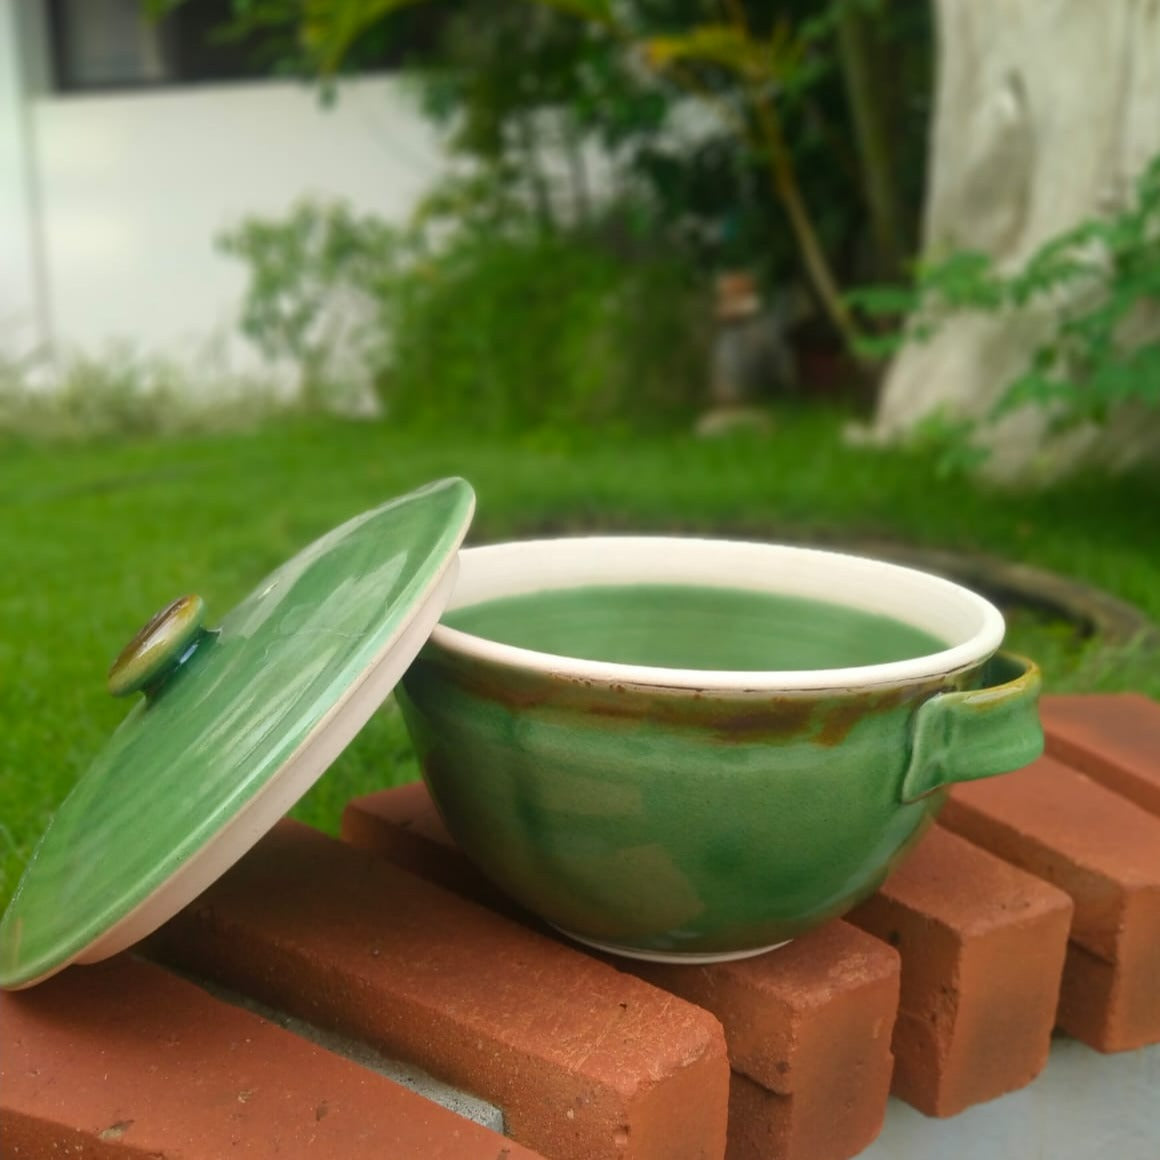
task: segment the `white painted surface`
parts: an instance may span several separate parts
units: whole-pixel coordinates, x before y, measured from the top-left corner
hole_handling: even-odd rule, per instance
[[[421,117],[403,82],[391,77],[366,77],[345,86],[335,108],[322,109],[314,91],[298,83],[278,81],[33,100],[29,112],[36,143],[47,278],[56,340],[65,345],[96,352],[115,340],[131,340],[139,349],[194,353],[212,335],[227,336],[236,326],[245,277],[242,264],[215,251],[214,236],[248,214],[281,215],[299,198],[339,199],[390,220],[402,220],[446,163],[434,128]],[[234,338],[230,354],[244,363],[253,359]]]
[[[30,331],[17,332],[7,321],[16,314],[41,320],[35,339],[97,357],[115,343],[126,343],[142,354],[162,354],[214,373],[251,371],[261,360],[236,331],[246,276],[243,264],[216,251],[214,238],[246,215],[278,217],[300,199],[339,200],[391,222],[403,222],[432,184],[452,167],[436,128],[419,112],[416,95],[399,75],[366,76],[343,84],[336,106],[323,108],[313,87],[279,80],[63,95],[46,90],[47,51],[43,28],[34,28],[40,6],[0,0],[0,354],[24,354],[35,344]],[[585,158],[593,197],[608,188],[608,158],[590,149]],[[704,130],[703,117],[681,117],[678,136],[695,137]],[[550,182],[567,172],[563,160],[549,151],[544,163]]]
[[[928,1118],[902,1102],[891,1099],[884,1129],[878,1140],[859,1155],[859,1160],[1155,1160],[1160,1156],[1160,1046],[1114,1055],[1102,1055],[1075,1041],[1061,1038],[1054,1041],[1047,1069],[1030,1086],[947,1119]]]
[[[33,190],[34,167],[26,111],[25,80],[20,51],[21,39],[15,4],[0,0],[0,352],[9,353],[34,347],[43,337],[42,314],[43,304],[38,279],[36,247],[37,236]]]

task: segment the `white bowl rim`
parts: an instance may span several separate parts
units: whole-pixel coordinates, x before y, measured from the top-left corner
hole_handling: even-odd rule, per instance
[[[614,535],[507,541],[460,550],[459,580],[445,612],[501,597],[601,584],[668,583],[764,591],[836,602],[893,617],[948,640],[948,648],[921,656],[878,664],[814,670],[735,671],[669,668],[587,660],[532,650],[495,641],[439,623],[430,636],[431,643],[449,653],[595,687],[660,691],[677,695],[713,692],[756,697],[783,692],[850,691],[915,683],[959,673],[979,665],[998,649],[1005,633],[1004,617],[990,601],[957,583],[916,569],[859,555],[794,545],[701,537]],[[738,572],[745,563],[782,569],[775,585],[768,573]]]

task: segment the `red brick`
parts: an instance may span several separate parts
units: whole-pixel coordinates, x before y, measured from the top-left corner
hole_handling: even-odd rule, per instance
[[[354,840],[346,832],[347,826],[357,826],[361,817],[370,823],[375,819],[394,824],[420,837],[447,847],[453,847],[454,843],[436,810],[425,783],[420,780],[353,800],[344,812],[344,838]]]
[[[928,1115],[947,1116],[1031,1083],[1047,1063],[1072,909],[1067,895],[936,826],[871,899],[853,911],[849,920],[899,948],[902,958],[901,998],[893,1039],[895,1062],[893,1092]]]
[[[1102,1051],[1124,1050],[1160,1041],[1160,820],[1075,770],[1046,757],[1025,769],[1001,778],[956,787],[943,814],[946,825],[1011,862],[1063,888],[1076,904],[1071,935],[1073,943],[1064,974],[1058,1021],[1061,1028]]]
[[[492,910],[543,930],[549,929],[490,883],[467,857],[458,850],[439,817],[423,782],[416,782],[352,800],[345,808],[342,821],[342,838],[351,844],[387,857],[391,862],[429,881],[486,906]]]
[[[865,1149],[880,1133],[890,1088],[890,1070],[874,1067],[861,1074],[846,1075],[841,1082],[786,1095],[773,1092],[736,1071],[731,1077],[727,1160],[818,1160],[853,1157]]]
[[[1106,1052],[1130,1050],[1157,1042],[1155,1011],[1160,980],[1160,968],[1154,964],[1151,971],[1126,972],[1100,959],[1073,943],[1069,947],[1058,1016],[1059,1026],[1077,1039]]]
[[[282,823],[201,898],[164,928],[153,942],[156,953],[306,1020],[362,1040],[502,1106],[511,1137],[556,1158],[646,1158],[715,1157],[724,1153],[728,1069],[722,1030],[712,1015],[403,871],[386,861],[293,823]]]
[[[1160,704],[1139,693],[1045,696],[1041,703],[1041,715],[1045,729],[1047,754],[1077,769],[1154,814],[1160,815]]]
[[[897,951],[847,924],[835,921],[765,956],[693,968],[616,959],[614,964],[711,1011],[724,1024],[732,1068],[729,1156],[837,1160],[861,1152],[881,1131],[892,1070],[890,1035],[898,1004],[899,962]],[[350,803],[344,815],[343,836],[471,897],[488,902],[497,893],[453,846],[421,784],[371,795]]]
[[[786,946],[759,957],[698,967],[638,963],[625,966],[648,980],[712,1011],[724,1025],[734,1071],[730,1099],[729,1156],[735,1160],[776,1157],[781,1160],[844,1160],[868,1146],[882,1130],[893,1065],[890,1043],[899,1001],[899,956],[891,947],[839,920],[805,935]]]
[[[890,1066],[890,1033],[898,1009],[899,955],[892,947],[839,920],[815,930],[777,950],[758,957],[704,966],[685,966],[625,961],[624,968],[713,1012],[724,1025],[733,1067],[773,1092],[788,1094],[838,1080],[843,1073]]]
[[[198,987],[150,964],[119,958],[95,967],[72,969],[27,992],[0,996],[0,1117],[6,1157],[84,1156],[96,1160],[148,1156],[188,1160],[297,1155],[341,1156],[345,1160],[389,1156],[531,1160],[534,1153],[415,1094],[384,1077],[314,1045],[250,1013],[216,1000]]]

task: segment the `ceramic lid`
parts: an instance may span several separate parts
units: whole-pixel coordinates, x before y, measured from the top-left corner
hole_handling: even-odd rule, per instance
[[[13,989],[39,982],[73,962],[97,962],[145,937],[205,889],[268,831],[317,779],[382,703],[423,645],[446,605],[455,581],[457,553],[474,511],[474,494],[466,481],[449,478],[352,519],[315,542],[271,574],[212,630],[204,627],[202,601],[185,596],[154,617],[118,658],[110,673],[110,691],[144,693],[54,816],[0,925],[0,986]]]

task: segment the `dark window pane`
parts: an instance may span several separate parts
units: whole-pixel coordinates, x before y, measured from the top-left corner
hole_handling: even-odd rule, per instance
[[[234,14],[234,0],[190,0],[158,23],[145,16],[141,0],[46,0],[57,90],[68,91],[246,80],[275,75],[293,51],[294,28],[267,29],[240,39],[227,31]],[[346,63],[350,72],[397,69],[416,58],[429,55],[436,45],[450,5],[446,0],[403,8],[359,40]]]
[[[51,0],[49,11],[57,87],[64,89],[85,89],[162,83],[169,78],[170,71],[166,57],[163,30],[143,17],[139,0]]]

